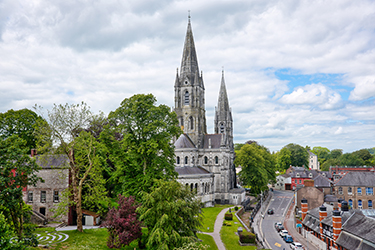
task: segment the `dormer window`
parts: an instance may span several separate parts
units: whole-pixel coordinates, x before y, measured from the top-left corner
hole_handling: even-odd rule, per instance
[[[300,174],[298,173],[297,172],[296,177],[300,177]]]
[[[313,177],[312,173],[309,173],[309,178],[312,178]]]

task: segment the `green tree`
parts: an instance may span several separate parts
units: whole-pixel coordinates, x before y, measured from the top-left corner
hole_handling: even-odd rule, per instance
[[[309,159],[309,155],[307,149],[297,144],[291,143],[287,145],[283,148],[287,148],[291,153],[291,165],[296,166],[301,166],[299,167],[306,166],[304,167],[308,168]]]
[[[364,165],[364,161],[360,158],[355,155],[356,154],[350,153],[345,153],[340,157],[340,161],[341,165],[346,166],[362,166]]]
[[[326,160],[328,160],[330,157],[330,150],[328,148],[322,147],[318,146],[320,147],[313,147],[313,150],[310,151],[316,155],[317,155],[318,159],[318,160],[321,166]]]
[[[330,159],[337,159],[341,157],[343,153],[343,150],[341,149],[333,149],[330,153]]]
[[[195,198],[195,195],[191,192],[189,188],[183,186],[175,180],[170,181],[156,180],[155,184],[152,188],[150,193],[142,192],[142,204],[137,211],[141,214],[140,219],[148,229],[149,233],[146,246],[150,249],[174,249],[175,247],[179,247],[188,242],[196,241],[196,233],[201,225],[201,205],[200,200]]]
[[[34,185],[39,181],[43,181],[37,174],[39,167],[35,162],[35,160],[28,155],[27,152],[26,142],[17,136],[13,135],[0,141],[0,212],[3,213],[8,223],[14,231],[17,237],[18,241],[21,245],[35,244],[36,242],[35,236],[32,235],[30,230],[25,230],[26,227],[25,220],[30,211],[30,209],[24,204],[22,189],[29,185]]]
[[[69,204],[76,206],[77,216],[77,230],[83,233],[82,220],[82,194],[84,186],[91,185],[88,189],[90,192],[85,194],[85,201],[89,204],[94,202],[101,203],[106,196],[106,191],[100,187],[103,183],[100,169],[105,163],[105,148],[94,138],[93,134],[85,131],[90,126],[90,122],[94,117],[88,106],[82,102],[81,104],[73,105],[66,104],[64,105],[54,105],[53,109],[48,112],[48,123],[40,124],[37,131],[38,143],[38,151],[51,154],[65,154],[69,160],[69,168],[71,179],[71,185],[67,197],[70,197]],[[41,108],[37,109],[41,111]]]
[[[33,133],[34,133],[37,123],[43,122],[43,119],[34,112],[28,109],[24,109],[16,111],[11,109],[4,113],[0,113],[0,139],[4,139],[9,137],[12,135],[16,135],[26,141],[26,148],[28,149],[28,153],[30,153],[31,149],[36,147],[36,139]]]
[[[370,165],[371,163],[371,161],[373,157],[367,149],[363,149],[353,152],[352,153],[353,156],[362,160],[364,165]]]
[[[281,171],[288,169],[292,164],[291,156],[291,152],[290,150],[286,148],[282,148],[277,154],[276,152],[276,165],[278,170]]]
[[[333,159],[329,159],[323,163],[320,167],[322,171],[329,171],[331,165],[332,166],[340,166],[341,164],[340,160],[335,158],[331,158]]]
[[[244,185],[250,185],[253,193],[259,194],[263,190],[267,189],[268,179],[269,181],[268,174],[266,167],[266,160],[262,157],[263,153],[261,149],[255,144],[245,144],[241,149],[236,156],[235,162],[236,166],[241,166],[242,168],[241,172],[239,173],[239,177],[241,181]]]
[[[172,140],[180,135],[181,130],[178,126],[178,121],[176,115],[168,106],[164,105],[155,106],[156,100],[154,96],[150,94],[147,95],[139,94],[123,100],[120,107],[109,114],[109,123],[101,135],[101,139],[107,146],[109,153],[109,159],[116,168],[111,178],[115,183],[114,187],[118,187],[116,193],[121,193],[127,196],[135,196],[139,201],[139,191],[149,192],[154,183],[155,179],[174,179],[177,175],[174,169],[174,148]]]

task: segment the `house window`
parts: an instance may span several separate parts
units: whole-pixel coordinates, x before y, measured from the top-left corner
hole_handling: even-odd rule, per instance
[[[177,156],[176,161],[177,164],[180,164],[180,158],[181,157]]]
[[[28,202],[31,203],[33,202],[33,191],[28,191]]]
[[[41,191],[41,195],[40,199],[41,203],[45,203],[46,201],[46,191]]]
[[[189,118],[190,122],[190,129],[193,130],[194,128],[194,120],[192,116]]]
[[[53,197],[53,201],[55,202],[59,202],[59,191],[54,191]]]
[[[300,184],[301,184],[302,180],[300,178],[299,183]]]
[[[208,159],[206,155],[204,158],[204,164],[208,164]]]
[[[362,195],[362,191],[360,187],[358,188],[357,189],[357,193],[358,195]]]
[[[309,173],[309,178],[312,178],[313,177],[312,173]]]
[[[348,187],[348,195],[352,195],[352,187]]]
[[[338,193],[341,194],[343,194],[343,188],[341,187],[338,188]]]
[[[348,203],[350,208],[354,207],[353,206],[353,202],[350,198],[348,201]]]
[[[373,208],[372,201],[373,200],[369,200],[368,203],[368,209],[372,209]]]
[[[184,97],[184,105],[189,105],[189,93],[190,92],[186,91]]]
[[[366,195],[373,195],[373,187],[366,187]]]
[[[358,208],[361,209],[362,209],[362,200],[358,200]]]
[[[185,160],[185,164],[188,164],[188,157],[186,155]]]
[[[297,184],[297,180],[295,180],[295,184]]]
[[[218,164],[219,163],[218,156],[215,156],[215,164]]]

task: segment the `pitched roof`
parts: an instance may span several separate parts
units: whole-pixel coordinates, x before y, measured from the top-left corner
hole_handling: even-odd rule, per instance
[[[368,172],[357,171],[353,172],[348,172],[339,180],[335,183],[335,186],[356,186],[365,187],[363,186],[370,187],[375,187],[375,172]]]
[[[67,156],[62,154],[58,155],[37,155],[35,156],[36,160],[36,163],[43,169],[64,168],[68,168],[69,166],[69,160]]]
[[[367,217],[362,214],[358,213],[354,213],[342,226],[343,230],[349,233],[366,240],[375,244],[375,219],[370,217]]]
[[[220,148],[221,144],[222,134],[205,134],[203,140],[203,145],[202,143],[203,148],[210,148],[210,140],[211,142],[211,148]]]
[[[183,175],[213,175],[212,173],[203,168],[199,166],[195,166],[189,167],[191,166],[184,166],[182,167],[175,167],[176,172],[177,172],[180,177]]]
[[[328,178],[321,176],[323,175],[318,174],[314,179],[313,177],[314,182],[314,186],[319,188],[330,187],[331,187],[331,183],[332,183]]]
[[[191,139],[190,138],[187,134],[182,134],[176,141],[174,144],[174,145],[176,149],[185,148],[195,148],[195,146]]]

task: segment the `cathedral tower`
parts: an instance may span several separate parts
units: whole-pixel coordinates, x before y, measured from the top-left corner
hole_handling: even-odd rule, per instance
[[[203,137],[206,133],[205,100],[204,98],[205,94],[202,73],[199,74],[199,70],[197,57],[191,25],[189,17],[187,30],[181,63],[180,74],[177,71],[174,89],[175,89],[175,109],[180,125],[186,135],[187,133],[196,146],[201,148]]]
[[[231,110],[229,106],[229,103],[225,84],[224,77],[224,71],[222,71],[222,76],[217,108],[215,106],[215,122],[214,120],[215,132],[217,134],[222,134],[222,140],[221,145],[229,148],[233,150],[233,123]]]

